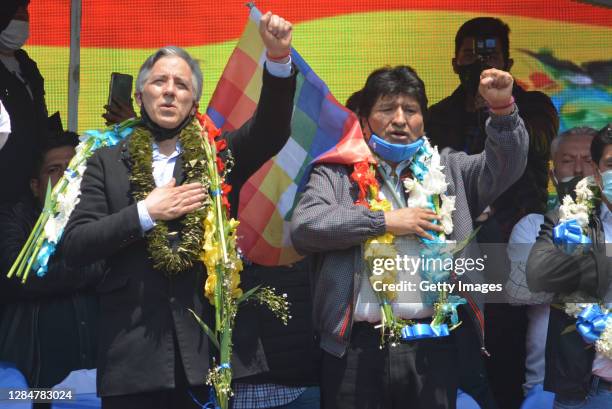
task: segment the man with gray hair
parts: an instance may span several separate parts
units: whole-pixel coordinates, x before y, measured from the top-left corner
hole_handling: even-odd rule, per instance
[[[201,407],[195,401],[206,402],[209,394],[203,383],[212,362],[207,337],[192,316],[189,308],[210,324],[215,313],[203,294],[206,272],[199,261],[199,247],[189,253],[190,236],[201,242],[203,221],[189,223],[207,202],[207,187],[193,180],[203,180],[193,163],[205,158],[199,147],[200,128],[195,117],[202,90],[202,76],[198,63],[179,47],[166,47],[159,50],[145,61],[138,75],[135,98],[140,108],[142,120],[129,137],[114,147],[98,149],[89,161],[81,186],[81,198],[65,230],[63,246],[68,263],[81,265],[105,258],[109,270],[100,286],[100,322],[97,385],[103,408],[180,408]],[[238,209],[238,194],[243,183],[266,161],[280,150],[289,137],[296,73],[290,59],[292,25],[278,16],[268,13],[261,17],[260,33],[267,50],[260,100],[254,116],[238,130],[220,135],[216,143],[222,160],[233,157],[234,166],[226,178],[233,188],[229,196],[233,217]],[[232,362],[235,376],[250,374],[250,369],[238,362]],[[200,119],[205,129],[214,130],[208,118]]]

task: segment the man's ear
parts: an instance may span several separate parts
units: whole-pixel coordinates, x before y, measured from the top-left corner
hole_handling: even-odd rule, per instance
[[[40,183],[38,179],[36,178],[31,178],[30,181],[30,189],[32,193],[35,198],[40,199],[38,196],[39,184]]]
[[[458,68],[457,68],[458,66],[456,58],[452,58],[452,64],[453,70],[455,74],[459,74]]]
[[[195,102],[192,108],[190,115],[194,115],[198,112],[199,104],[196,102]]]
[[[364,137],[366,141],[368,141],[370,137],[371,133],[371,131],[367,120],[364,118],[360,116],[359,119],[359,120],[363,134]]]
[[[591,165],[593,169],[593,176],[597,184],[601,189],[602,186],[601,175],[599,171],[598,164],[592,161],[591,164]]]

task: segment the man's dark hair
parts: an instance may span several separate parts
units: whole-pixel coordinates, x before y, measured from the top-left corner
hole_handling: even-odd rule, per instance
[[[42,144],[37,150],[36,155],[31,174],[31,178],[38,178],[46,155],[50,150],[61,147],[68,146],[76,147],[79,143],[78,134],[68,131],[60,131],[62,132],[49,133]]]
[[[361,102],[362,90],[361,90],[354,92],[347,100],[345,106],[350,110],[356,114],[358,115],[359,106]]]
[[[385,67],[375,70],[369,75],[363,89],[352,95],[347,102],[348,109],[355,110],[348,104],[357,106],[357,114],[361,117],[368,117],[374,105],[379,98],[383,96],[391,96],[406,95],[415,99],[419,104],[422,112],[426,113],[428,101],[425,90],[425,86],[423,82],[414,70],[408,66],[397,66],[395,67]],[[355,101],[351,101],[354,97]]]
[[[500,42],[503,55],[505,62],[508,62],[509,58],[509,37],[510,29],[508,25],[498,18],[490,17],[479,17],[466,21],[459,29],[455,38],[455,56],[457,56],[465,38],[471,37],[476,38],[497,38]]]
[[[593,139],[590,147],[592,161],[597,165],[601,159],[603,155],[604,150],[608,145],[612,144],[612,124],[608,123],[608,124],[598,131],[598,132]]]

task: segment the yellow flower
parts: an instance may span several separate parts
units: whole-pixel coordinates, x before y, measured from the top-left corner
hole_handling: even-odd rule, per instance
[[[235,273],[231,275],[231,282],[232,296],[233,298],[237,298],[241,296],[243,292],[242,293],[242,289],[239,288],[240,282],[240,275],[236,273]]]
[[[388,232],[380,236],[378,236],[368,240],[365,245],[376,244],[392,244],[394,240],[395,236],[392,233]]]
[[[381,199],[383,200],[371,200],[370,203],[370,209],[374,211],[391,211],[392,207],[391,203],[387,200],[385,199]]]
[[[385,242],[376,242],[372,239],[366,243],[364,254],[364,258],[368,260],[375,258],[390,258],[395,259],[397,252],[393,245]]]
[[[215,305],[215,291],[217,276],[209,270],[208,276],[205,283],[205,295],[213,306]]]

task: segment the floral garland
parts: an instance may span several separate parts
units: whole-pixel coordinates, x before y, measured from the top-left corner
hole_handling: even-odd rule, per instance
[[[576,186],[575,190],[576,194],[576,201],[569,194],[564,197],[559,208],[559,223],[553,228],[553,242],[563,250],[567,254],[571,255],[584,253],[590,249],[591,239],[589,236],[589,225],[592,220],[593,211],[595,210],[600,202],[601,196],[600,190],[592,177],[587,177],[580,180]]]
[[[200,146],[198,159],[191,166],[202,166],[201,172],[207,175],[207,186],[210,193],[210,199],[200,226],[204,233],[198,253],[199,260],[205,265],[208,275],[204,285],[204,294],[215,308],[214,330],[210,328],[193,310],[191,312],[218,351],[218,356],[213,359],[213,363],[205,382],[212,387],[211,401],[204,406],[224,409],[228,409],[232,390],[231,386],[232,376],[231,360],[233,347],[232,336],[236,316],[240,304],[251,299],[265,306],[286,325],[290,318],[287,294],[278,295],[270,288],[257,286],[243,293],[240,287],[240,273],[243,268],[240,251],[236,244],[238,221],[230,217],[230,204],[227,197],[232,188],[224,180],[234,162],[230,154],[222,161],[220,153],[228,153],[226,140],[216,140],[219,132],[211,126],[207,126],[208,121],[206,116],[198,116],[199,124],[204,128],[203,137],[197,139]]]
[[[453,255],[462,250],[473,237],[469,237],[464,243],[456,246],[454,241],[446,240],[446,235],[450,235],[453,230],[452,213],[455,209],[455,197],[445,195],[447,185],[437,148],[432,147],[424,136],[424,143],[415,154],[409,167],[414,178],[405,180],[404,184],[408,197],[407,206],[431,209],[440,216],[444,232],[428,231],[434,240],[418,237],[424,247],[420,253],[430,258]],[[429,337],[444,336],[449,334],[448,323],[451,330],[460,324],[456,310],[457,306],[466,302],[463,298],[453,295],[449,295],[444,291],[439,292],[437,301],[425,301],[434,307],[434,316],[430,325],[416,324],[412,321],[396,317],[390,304],[397,296],[395,292],[375,290],[381,302],[382,322],[382,343],[386,338],[393,346],[397,341]],[[366,160],[355,164],[351,179],[357,184],[359,191],[356,203],[372,210],[388,211],[393,209],[391,203],[380,196],[380,188],[373,165]],[[395,258],[398,252],[394,245],[395,236],[388,232],[380,236],[369,239],[365,242],[364,258],[371,270],[375,258]],[[450,271],[434,271],[421,269],[421,277],[432,282],[441,282],[450,278]],[[388,284],[395,283],[397,279],[397,270],[390,269],[379,275],[370,277],[371,284],[377,281]]]
[[[176,250],[172,250],[168,237],[168,222],[158,219],[154,228],[146,234],[148,251],[156,269],[163,270],[169,275],[173,275],[190,268],[199,257],[204,236],[204,222],[205,210],[199,209],[186,215],[181,221],[180,238]],[[128,150],[133,163],[130,178],[133,188],[133,196],[136,201],[144,200],[155,187],[152,169],[152,139],[151,132],[143,127],[138,127],[134,131],[128,143]],[[183,129],[179,136],[179,140],[183,149],[183,169],[187,183],[200,182],[207,192],[210,185],[210,174],[206,173],[205,153],[201,141],[202,135],[207,138],[207,128],[201,129],[198,122],[194,121]],[[210,196],[203,201],[205,206],[210,205]]]
[[[588,231],[588,225],[592,218],[592,214],[600,200],[600,191],[592,177],[585,177],[578,182],[575,189],[576,197],[576,202],[570,195],[566,195],[563,199],[559,209],[559,215],[561,223],[571,220],[576,220],[585,235]]]
[[[43,210],[37,220],[33,229],[18,256],[7,275],[10,279],[14,274],[25,283],[32,268],[40,278],[46,274],[50,258],[54,253],[70,217],[80,198],[80,189],[82,178],[86,168],[86,162],[99,147],[114,146],[131,134],[134,126],[138,125],[139,120],[131,119],[101,131],[91,130],[84,132],[76,149],[75,155],[71,160],[62,177],[52,189],[50,183],[48,186]]]

